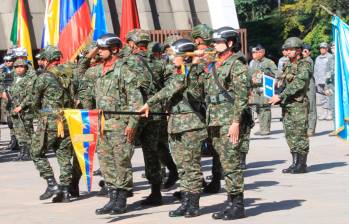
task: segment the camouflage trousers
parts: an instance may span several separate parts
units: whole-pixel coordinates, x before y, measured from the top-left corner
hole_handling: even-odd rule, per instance
[[[258,91],[259,88],[254,88],[253,91],[253,102],[257,104],[257,109],[256,109],[259,122],[260,130],[260,132],[264,133],[268,133],[270,132],[271,120],[271,108],[268,104],[268,100],[263,94]]]
[[[172,170],[176,169],[175,164],[172,157],[169,146],[169,140],[168,131],[167,120],[161,120],[160,123],[159,133],[158,144],[158,148],[160,155],[160,160],[162,168],[163,168],[167,167],[170,171],[172,168]]]
[[[241,135],[244,135],[243,131],[240,131],[240,137],[238,143],[234,145],[230,142],[229,138],[227,135],[229,126],[212,126],[208,128],[208,134],[212,141],[213,146],[215,151],[218,153],[223,170],[224,177],[225,181],[225,187],[228,194],[235,195],[242,193],[244,190],[244,181],[243,172],[240,166],[240,155],[241,151],[240,151],[242,144],[242,139]]]
[[[287,105],[282,107],[283,122],[283,126],[285,131],[285,136],[289,147],[291,152],[295,152],[303,155],[309,152],[309,140],[307,135],[308,123],[308,107],[307,103],[293,102],[292,105]]]
[[[160,120],[150,120],[142,119],[139,124],[137,130],[137,137],[141,144],[145,166],[145,175],[150,184],[162,184],[162,176],[160,158],[160,152],[158,146],[159,136]]]
[[[37,129],[33,136],[32,140],[30,153],[33,161],[36,167],[40,174],[40,176],[46,179],[47,178],[54,175],[52,168],[46,156],[48,149],[53,149],[56,155],[60,170],[60,177],[59,175],[60,184],[66,186],[71,183],[72,175],[72,163],[71,165],[72,153],[73,153],[71,141],[66,126],[65,129],[65,137],[63,138],[57,137],[57,126],[55,118],[51,117],[39,117]]]
[[[174,134],[170,134],[170,142],[171,152],[177,166],[180,182],[180,187],[182,192],[201,193],[202,191],[202,179],[201,166],[200,162],[201,160],[201,147],[204,141],[207,137],[207,129],[200,129],[198,130],[187,131],[180,133]]]
[[[15,116],[11,116],[11,119],[13,123],[14,133],[18,141],[19,146],[25,146],[23,145],[29,146],[31,145],[31,141],[34,130],[33,127],[33,120],[32,116],[21,115],[17,115]]]
[[[102,175],[108,186],[116,189],[120,189],[131,190],[133,185],[132,168],[131,160],[134,152],[134,144],[126,141],[126,137],[124,134],[125,129],[127,125],[124,121],[119,119],[120,120],[114,120],[112,126],[115,127],[111,130],[105,130],[103,136],[99,136],[97,147],[97,151]]]
[[[317,119],[317,115],[316,100],[316,96],[315,83],[313,79],[311,79],[310,82],[309,89],[307,93],[307,94],[309,101],[309,105],[308,124],[308,131],[313,132],[315,131]]]

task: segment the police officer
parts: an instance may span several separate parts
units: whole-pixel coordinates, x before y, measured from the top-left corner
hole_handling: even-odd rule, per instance
[[[264,97],[263,84],[263,76],[266,75],[272,77],[276,77],[278,72],[276,65],[273,61],[265,57],[265,48],[260,44],[256,45],[258,46],[252,48],[252,55],[253,59],[250,63],[249,68],[249,73],[251,77],[252,83],[252,93],[253,103],[255,103],[257,108],[257,113],[260,127],[259,131],[254,134],[258,135],[270,135],[271,117],[271,108],[268,102],[268,98]]]
[[[208,133],[213,142],[213,146],[219,155],[223,170],[225,182],[225,187],[228,194],[228,205],[221,211],[213,214],[213,219],[221,219],[228,220],[237,219],[245,217],[244,200],[243,194],[244,190],[243,177],[243,172],[240,165],[241,148],[244,141],[248,141],[250,125],[252,120],[251,113],[248,109],[248,101],[249,83],[247,63],[240,51],[239,33],[234,29],[230,27],[223,27],[214,31],[212,37],[214,47],[218,54],[217,62],[208,67],[209,73],[205,82],[205,88],[207,108]]]
[[[308,121],[308,109],[309,105],[307,93],[312,72],[311,64],[306,59],[302,58],[302,49],[303,41],[296,37],[290,37],[285,41],[285,45],[289,59],[289,61],[286,65],[283,73],[280,77],[281,90],[279,94],[274,95],[269,102],[273,105],[281,102],[283,119],[282,120],[285,132],[285,136],[292,155],[292,163],[288,168],[283,170],[283,173],[303,173],[307,172],[307,157],[309,150],[309,140],[307,135]]]

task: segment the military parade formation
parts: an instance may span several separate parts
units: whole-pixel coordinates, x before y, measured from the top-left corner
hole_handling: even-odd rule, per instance
[[[98,156],[101,174],[103,178],[101,193],[110,197],[106,204],[95,210],[96,215],[109,214],[113,215],[127,212],[127,198],[133,196],[133,173],[131,160],[136,146],[142,147],[145,169],[145,176],[150,186],[150,195],[140,202],[142,206],[159,206],[163,204],[161,190],[173,188],[179,179],[179,191],[173,194],[182,201],[178,208],[168,213],[170,217],[195,217],[200,215],[200,196],[204,193],[218,193],[221,186],[221,178],[225,181],[227,200],[223,210],[212,214],[213,219],[233,220],[245,217],[244,188],[244,172],[249,147],[251,130],[255,124],[255,116],[259,122],[259,131],[254,134],[265,136],[271,134],[272,105],[279,105],[282,109],[282,121],[292,160],[290,166],[284,169],[283,173],[296,174],[307,173],[307,158],[309,151],[309,138],[315,134],[317,119],[333,120],[333,56],[327,52],[331,46],[322,42],[319,47],[321,54],[315,61],[315,67],[310,55],[310,47],[297,37],[289,37],[280,49],[283,55],[278,64],[266,57],[266,50],[260,43],[250,48],[251,61],[242,53],[239,31],[230,27],[223,27],[213,30],[204,23],[193,27],[190,40],[178,35],[168,36],[163,43],[153,42],[148,32],[141,29],[135,29],[128,32],[125,44],[114,34],[106,34],[84,48],[74,62],[60,64],[62,54],[56,46],[47,46],[36,55],[37,70],[27,58],[26,49],[14,47],[9,49],[0,70],[1,116],[3,122],[7,122],[11,137],[7,150],[19,150],[16,160],[32,160],[41,177],[47,182],[46,190],[39,197],[40,201],[52,198],[52,203],[69,202],[80,195],[79,184],[82,173],[74,151],[67,123],[58,112],[63,108],[109,111],[116,113],[106,113],[102,133],[98,136],[96,152]],[[212,155],[212,174],[210,183],[206,183],[201,170],[201,158],[206,154]],[[264,94],[263,76],[268,76],[275,79],[275,94],[269,99]],[[57,180],[46,154],[50,150],[54,150],[59,167],[59,175]],[[316,110],[317,96],[321,105],[321,112],[318,118]],[[139,112],[119,115],[118,111]],[[62,128],[56,121],[60,119],[64,121]],[[56,135],[60,127],[65,135]],[[168,169],[168,174],[162,171]]]

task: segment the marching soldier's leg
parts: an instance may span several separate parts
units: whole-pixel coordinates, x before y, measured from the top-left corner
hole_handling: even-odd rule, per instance
[[[13,123],[11,118],[8,114],[6,118],[7,120],[7,124],[10,130],[10,134],[11,138],[9,143],[7,147],[6,146],[6,150],[15,151],[13,150],[18,150],[19,148],[18,144],[18,140],[17,140],[13,126]]]
[[[177,134],[171,135],[171,147],[174,158],[178,167],[180,179],[180,185],[182,197],[181,199],[182,203],[180,207],[175,210],[169,212],[169,216],[172,217],[181,216],[190,217],[194,217],[199,215],[199,204],[200,194],[202,191],[202,182],[201,163],[200,165],[201,157],[201,147],[204,141],[207,137],[207,129],[202,129],[200,130],[190,131]]]
[[[309,106],[308,123],[308,127],[307,134],[309,137],[314,135],[316,127],[317,117],[316,98],[315,86],[314,82],[310,81],[309,89],[307,93],[307,94],[309,101]]]
[[[162,204],[161,186],[162,182],[162,177],[160,159],[160,153],[158,149],[159,122],[160,121],[145,121],[145,126],[141,127],[140,133],[140,139],[142,147],[144,160],[145,164],[145,171],[146,177],[151,185],[151,193],[146,199],[141,202],[142,205],[152,205],[156,206]]]
[[[82,174],[78,160],[75,152],[73,150],[73,155],[72,172],[72,178],[71,183],[69,187],[69,192],[72,197],[78,197],[80,196],[79,191],[79,185],[80,179],[82,175]]]
[[[59,147],[56,152],[57,159],[60,169],[60,191],[58,195],[51,201],[56,202],[70,202],[70,198],[69,187],[71,185],[72,175],[72,166],[71,162],[72,158],[72,146],[71,142],[70,137],[66,137],[63,139],[59,138],[58,140],[59,144]]]
[[[47,129],[47,118],[40,118],[38,122],[37,130],[33,136],[31,146],[30,154],[33,161],[36,167],[40,174],[40,176],[47,180],[47,187],[45,192],[40,196],[40,200],[44,200],[49,198],[53,196],[54,194],[60,192],[56,181],[54,175],[52,168],[46,156],[48,145],[53,145],[53,141],[56,141],[55,135],[53,139],[52,136],[48,136]]]
[[[271,118],[271,111],[270,107],[263,106],[259,109],[258,118],[260,125],[260,134],[263,135],[268,135],[270,134]]]
[[[220,160],[218,153],[214,150],[212,145],[212,141],[210,138],[208,142],[211,152],[212,150],[212,169],[211,167],[212,175],[211,181],[206,187],[205,185],[204,192],[207,193],[218,193],[221,187],[222,172],[223,172]]]
[[[244,185],[244,181],[243,172],[240,165],[240,156],[241,138],[237,145],[232,145],[229,138],[226,133],[228,133],[228,127],[210,127],[209,133],[213,140],[214,149],[218,152],[223,168],[226,186],[225,187],[228,194],[228,198],[229,204],[223,211],[212,214],[214,219],[223,219],[228,220],[241,218],[245,217],[245,212],[243,199]]]

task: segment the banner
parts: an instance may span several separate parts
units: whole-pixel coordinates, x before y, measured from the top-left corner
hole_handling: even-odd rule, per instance
[[[332,20],[332,24],[335,47],[335,85],[334,93],[335,95],[335,122],[336,134],[341,138],[349,142],[349,62],[349,26],[345,23],[337,16],[333,16]]]
[[[59,22],[60,16],[59,18],[60,12],[60,0],[48,0],[46,6],[44,21],[44,28],[42,36],[41,47],[41,48],[45,48],[48,45],[57,46],[59,39]]]
[[[102,35],[107,33],[107,26],[105,13],[103,4],[103,0],[93,0],[92,17],[91,23],[93,31],[93,40],[95,41]]]
[[[140,24],[139,19],[136,2],[136,0],[122,0],[122,7],[121,20],[120,35],[120,39],[124,42],[126,42],[126,36],[129,31],[136,28],[140,28]]]
[[[28,54],[28,60],[31,61],[33,60],[31,42],[28,24],[27,15],[24,3],[24,0],[17,0],[15,8],[13,21],[10,39],[14,45],[17,45],[18,47],[22,47],[26,49]]]
[[[99,110],[85,110],[69,109],[64,111],[64,115],[67,121],[69,129],[70,136],[74,150],[76,155],[89,192],[91,191],[93,172],[93,168],[94,156],[96,148],[98,136],[98,122]]]

